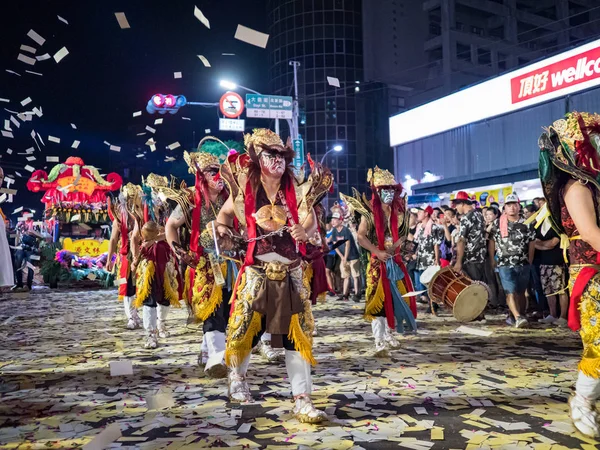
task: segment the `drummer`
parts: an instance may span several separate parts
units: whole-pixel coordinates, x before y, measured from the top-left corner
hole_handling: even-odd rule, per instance
[[[419,209],[417,216],[418,224],[415,234],[414,241],[417,245],[415,278],[417,291],[426,289],[422,284],[420,280],[421,275],[429,268],[433,266],[440,266],[440,246],[444,238],[444,232],[442,228],[434,223],[432,217],[434,210],[429,204],[423,209]],[[438,304],[431,302],[425,294],[422,298],[425,302],[430,304],[428,311],[434,315],[437,315]]]

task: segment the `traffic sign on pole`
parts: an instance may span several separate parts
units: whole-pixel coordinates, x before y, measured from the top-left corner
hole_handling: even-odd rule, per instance
[[[249,118],[264,118],[287,119],[291,119],[293,116],[293,101],[292,97],[286,96],[276,96],[257,94],[246,94],[246,103],[247,111],[246,116]]]
[[[220,109],[223,115],[228,118],[233,119],[240,117],[244,109],[244,102],[241,96],[235,92],[228,91],[221,98],[219,103]]]
[[[245,126],[245,119],[231,119],[219,118],[219,131],[235,131],[244,132]]]
[[[293,165],[297,168],[300,168],[305,161],[304,154],[304,144],[303,139],[299,138],[300,139],[294,139],[293,142],[293,147],[295,154],[293,161]]]

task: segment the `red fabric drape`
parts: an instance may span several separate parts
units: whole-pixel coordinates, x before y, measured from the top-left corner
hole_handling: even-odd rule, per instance
[[[568,325],[573,331],[577,331],[581,328],[579,306],[581,299],[581,297],[591,279],[600,271],[595,267],[584,267],[579,273],[576,279],[571,295],[568,316]],[[600,266],[600,251],[596,257],[596,264]]]
[[[194,208],[192,214],[192,228],[190,236],[190,248],[194,254],[195,259],[196,258],[203,253],[203,249],[199,243],[199,239],[201,220],[202,196],[202,182],[200,170],[197,170],[195,176]],[[190,267],[190,294],[192,291],[192,287],[194,286],[195,274],[195,268]]]
[[[119,278],[127,280],[129,271],[128,251],[129,243],[129,232],[127,224],[128,224],[128,214],[124,207],[121,212],[121,221],[120,225],[121,241],[121,245],[119,251],[120,257],[120,265]],[[119,286],[119,296],[127,296],[127,283],[121,283]]]

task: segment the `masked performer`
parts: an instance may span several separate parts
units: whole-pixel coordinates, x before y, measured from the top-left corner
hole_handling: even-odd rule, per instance
[[[321,194],[319,181],[313,178],[305,189],[297,188],[290,165],[294,154],[289,141],[285,146],[278,135],[267,129],[256,129],[253,134],[244,136],[248,154],[230,158],[220,171],[231,188],[231,195],[218,216],[218,230],[221,240],[228,241],[236,217],[245,228],[248,244],[245,260],[236,285],[232,310],[228,328],[226,360],[230,368],[229,393],[233,401],[251,401],[251,395],[245,378],[249,363],[251,351],[265,331],[271,334],[271,341],[274,348],[284,347],[287,372],[291,382],[295,404],[293,411],[299,421],[314,423],[320,422],[326,418],[325,414],[314,407],[310,397],[312,389],[311,364],[316,364],[312,352],[312,335],[314,326],[310,298],[310,282],[305,267],[306,244],[317,229],[313,207]]]
[[[191,172],[195,175],[195,186],[192,191],[184,187],[178,195],[166,195],[179,203],[166,223],[166,235],[168,241],[182,262],[186,265],[184,296],[190,305],[191,313],[196,319],[203,322],[204,337],[199,362],[209,376],[217,378],[227,377],[227,368],[224,362],[225,346],[225,332],[229,316],[231,291],[237,275],[237,268],[234,261],[217,256],[212,233],[206,227],[216,219],[217,214],[227,199],[228,193],[219,174],[220,163],[218,157],[210,153],[199,151],[183,154]],[[190,237],[189,250],[183,248],[180,239],[180,231],[184,228],[188,228]],[[203,139],[198,147],[207,139],[218,140],[212,137]]]
[[[388,347],[397,348],[399,344],[391,332],[395,327],[400,333],[406,330],[416,332],[416,303],[413,296],[406,300],[401,296],[414,290],[400,253],[401,238],[407,233],[406,200],[401,196],[403,188],[389,171],[377,168],[368,171],[368,180],[371,184],[372,194],[370,202],[354,190],[354,198],[342,194],[342,199],[356,212],[362,216],[358,231],[358,243],[371,254],[367,274],[366,302],[364,315],[367,320],[371,321],[372,329],[375,340],[375,356],[388,356]]]
[[[117,260],[118,299],[123,301],[125,314],[127,321],[127,329],[139,328],[142,323],[138,315],[134,302],[136,291],[134,272],[130,269],[133,258],[132,252],[133,242],[132,238],[137,214],[142,210],[140,187],[129,183],[122,188],[118,200],[114,203],[109,200],[109,213],[112,221],[112,226],[107,263],[107,271],[113,271],[113,265],[112,258],[118,248]]]
[[[577,379],[575,393],[569,401],[571,417],[576,428],[584,434],[594,437],[600,437],[600,429],[595,404],[600,395],[600,220],[600,115],[572,112],[564,118],[553,123],[539,139],[540,153],[539,171],[546,200],[547,211],[541,211],[536,218],[542,227],[549,223],[561,236],[561,247],[568,250],[570,265],[569,289],[571,294],[568,323],[569,327],[580,332],[584,348]]]
[[[136,281],[137,293],[135,303],[136,308],[143,307],[143,323],[147,339],[144,347],[151,349],[157,348],[160,322],[158,307],[168,310],[169,306],[179,307],[178,276],[174,256],[168,244],[160,237],[161,231],[157,223],[153,221],[147,221],[141,229],[142,244],[138,249],[134,247],[134,260],[132,269],[136,274]]]

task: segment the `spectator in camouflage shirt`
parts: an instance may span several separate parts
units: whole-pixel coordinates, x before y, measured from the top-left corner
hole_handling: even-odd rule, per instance
[[[457,272],[463,272],[473,280],[477,281],[486,282],[484,262],[487,250],[486,245],[486,236],[485,221],[481,210],[475,208],[472,201],[466,192],[459,191],[454,201],[454,205],[461,216],[460,223],[459,239],[457,245],[457,253],[456,262],[453,269]]]
[[[519,218],[520,204],[516,194],[511,194],[506,197],[503,215],[495,222],[490,234],[489,249],[490,255],[496,254],[498,258],[497,263],[501,282],[507,297],[507,303],[511,312],[516,320],[514,325],[518,328],[529,326],[525,315],[526,303],[525,294],[530,278],[530,269],[535,250],[535,231],[529,226],[524,224]],[[492,266],[496,262],[491,258]]]
[[[420,209],[417,217],[419,221],[415,234],[414,241],[417,245],[415,279],[417,290],[423,290],[427,288],[421,284],[420,277],[425,270],[433,266],[440,266],[440,246],[444,238],[444,233],[442,228],[434,223],[432,216],[434,211],[430,205],[425,209]],[[430,311],[435,315],[437,308],[437,303],[430,304]],[[427,297],[423,295],[422,299],[425,303],[428,301]]]

